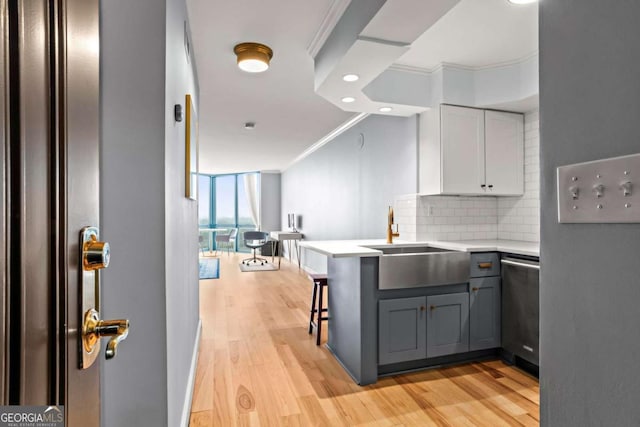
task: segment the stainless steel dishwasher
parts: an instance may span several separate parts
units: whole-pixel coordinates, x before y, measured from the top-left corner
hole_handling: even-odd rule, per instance
[[[511,362],[518,364],[519,358],[533,365],[532,369],[536,371],[539,363],[539,258],[506,254],[501,258],[502,290],[502,346],[505,351],[502,355]]]

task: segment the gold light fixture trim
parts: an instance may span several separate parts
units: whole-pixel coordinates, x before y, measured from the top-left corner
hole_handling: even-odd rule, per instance
[[[273,56],[273,50],[269,47],[263,44],[252,42],[239,43],[234,48],[234,52],[237,57],[237,63],[239,68],[244,71],[253,73],[264,72],[269,68],[270,61]]]

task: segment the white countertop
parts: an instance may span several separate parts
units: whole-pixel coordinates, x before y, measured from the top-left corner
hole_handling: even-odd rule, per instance
[[[505,252],[523,255],[535,256],[539,256],[539,243],[535,242],[516,241],[508,240],[477,240],[455,241],[432,241],[412,242],[396,239],[393,244],[387,244],[384,239],[374,239],[370,240],[343,240],[321,241],[303,241],[299,246],[334,258],[345,257],[355,257],[382,256],[382,251],[366,247],[370,246],[410,247],[419,246],[431,246],[439,248],[469,252]]]
[[[540,246],[538,242],[519,241],[511,240],[467,240],[463,241],[434,241],[428,242],[429,245],[445,249],[458,250],[468,252],[492,252],[490,251],[504,252],[539,257],[540,250]]]

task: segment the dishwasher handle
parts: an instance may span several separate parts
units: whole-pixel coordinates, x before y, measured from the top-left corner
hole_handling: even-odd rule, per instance
[[[510,259],[506,259],[506,258],[501,260],[502,265],[503,264],[510,265],[527,268],[539,270],[540,268],[539,264],[533,264],[522,262],[517,261]]]

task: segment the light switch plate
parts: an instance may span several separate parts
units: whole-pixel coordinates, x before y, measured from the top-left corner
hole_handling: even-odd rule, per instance
[[[560,223],[640,223],[640,154],[630,155],[558,167],[557,171],[558,191],[558,218]]]

